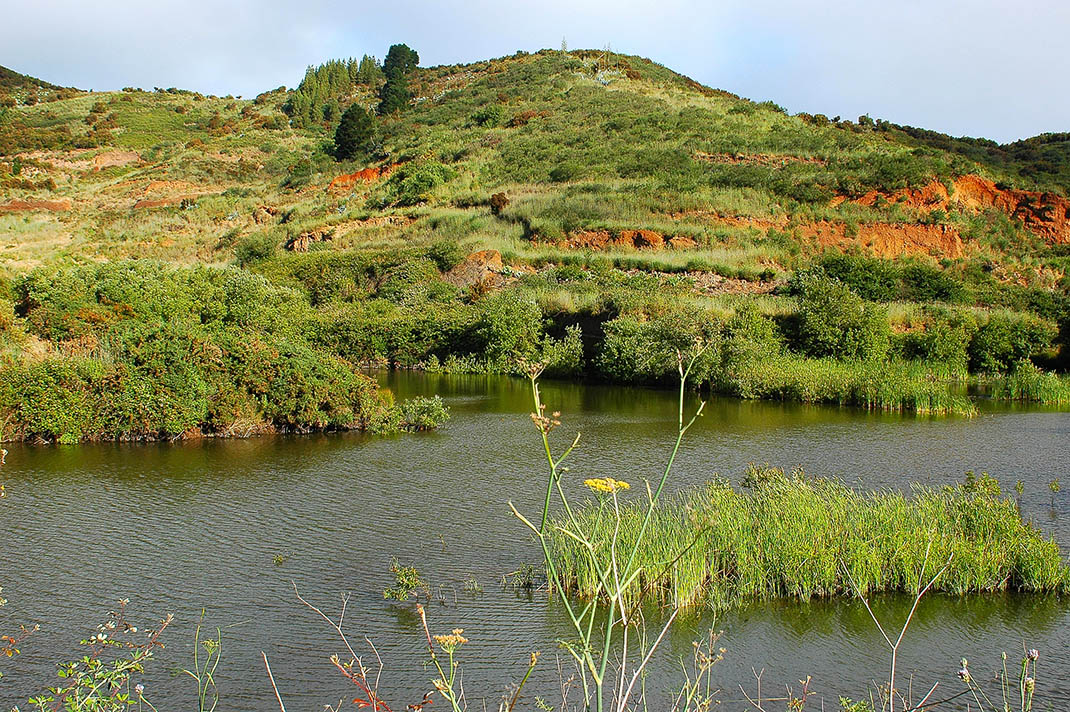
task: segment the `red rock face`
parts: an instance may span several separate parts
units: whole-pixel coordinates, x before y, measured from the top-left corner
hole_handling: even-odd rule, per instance
[[[954,199],[974,209],[994,208],[1020,220],[1027,229],[1053,244],[1070,244],[1070,200],[1055,194],[1021,190],[1004,190],[997,187],[993,182],[974,175],[966,175],[956,180]]]
[[[333,179],[327,187],[327,191],[345,191],[350,190],[358,185],[366,184],[370,184],[387,177],[396,169],[398,164],[388,165],[390,166],[378,167],[369,167],[352,174],[343,174]]]
[[[1051,193],[999,188],[994,182],[976,175],[963,175],[955,180],[950,193],[943,183],[936,181],[919,188],[909,188],[889,193],[871,191],[853,202],[872,207],[882,199],[889,203],[896,203],[927,212],[937,209],[946,210],[952,206],[977,211],[994,209],[1020,221],[1025,228],[1052,244],[1070,244],[1070,200]],[[833,200],[834,205],[843,202],[843,197]]]
[[[601,250],[616,247],[651,250],[674,249],[688,249],[697,247],[697,243],[691,238],[680,236],[667,238],[659,232],[648,230],[622,230],[615,235],[605,230],[593,231],[589,230],[576,232],[569,235],[561,246],[572,249],[580,249]]]

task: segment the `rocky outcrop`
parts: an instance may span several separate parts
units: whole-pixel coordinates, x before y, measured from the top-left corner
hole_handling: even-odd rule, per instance
[[[503,264],[500,252],[496,250],[484,250],[469,254],[463,261],[448,271],[444,277],[445,281],[455,286],[463,288],[475,286],[489,287],[498,286],[502,281]]]
[[[256,224],[265,224],[273,221],[281,212],[279,209],[272,206],[261,205],[254,210],[252,215],[253,219]]]
[[[308,252],[312,244],[318,242],[324,242],[333,240],[335,232],[334,228],[330,227],[324,227],[302,233],[296,236],[291,236],[284,245],[284,248],[289,251],[303,253]]]

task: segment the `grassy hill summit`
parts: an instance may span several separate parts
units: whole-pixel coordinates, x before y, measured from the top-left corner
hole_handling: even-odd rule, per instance
[[[417,52],[396,44],[381,63],[370,55],[310,67],[297,89],[276,88],[251,99],[173,89],[78,92],[39,84],[31,100],[20,90],[0,94],[0,273],[3,277],[4,438],[173,437],[268,429],[345,427],[370,421],[366,399],[390,400],[357,371],[368,364],[474,372],[519,372],[539,362],[553,375],[650,384],[673,379],[677,350],[703,345],[698,379],[704,388],[741,397],[787,399],[919,412],[972,413],[967,389],[1004,398],[1067,402],[1065,344],[1070,335],[1070,134],[1049,134],[1005,145],[949,136],[874,119],[798,114],[707,87],[644,58],[597,51],[539,51],[470,64],[421,68]],[[269,372],[285,362],[287,385]],[[34,399],[47,390],[55,406]]]

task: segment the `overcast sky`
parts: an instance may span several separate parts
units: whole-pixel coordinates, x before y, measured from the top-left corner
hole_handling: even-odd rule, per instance
[[[772,99],[789,110],[855,118],[861,114],[961,135],[984,136],[1005,142],[1047,131],[1070,131],[1070,0],[721,0],[587,0],[390,0],[334,2],[323,0],[0,0],[0,64],[54,83],[101,90],[126,86],[187,88],[207,93],[250,96],[279,85],[296,86],[307,66],[332,58],[372,54],[382,59],[390,43],[405,42],[419,52],[422,66],[466,62],[548,47],[597,48],[610,44],[615,51],[645,56],[705,83],[757,100]]]

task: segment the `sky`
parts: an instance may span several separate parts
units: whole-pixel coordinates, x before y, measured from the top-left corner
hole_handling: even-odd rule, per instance
[[[982,136],[1004,142],[1052,131],[1070,131],[1070,2],[1066,0],[891,0],[658,0],[652,3],[629,0],[391,0],[332,2],[321,0],[0,0],[0,64],[57,84],[97,90],[175,86],[213,94],[250,96],[281,85],[296,86],[307,67],[334,58],[370,54],[382,58],[390,44],[404,42],[419,52],[422,66],[461,63],[543,48],[604,48],[649,58],[708,85],[759,101],[771,99],[793,113],[802,111],[854,119],[862,114],[957,135]]]

